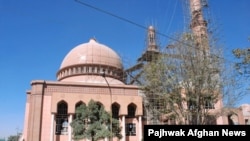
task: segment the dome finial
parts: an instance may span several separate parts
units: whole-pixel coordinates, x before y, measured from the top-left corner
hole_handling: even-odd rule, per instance
[[[93,38],[90,38],[89,42],[97,42],[97,39],[95,37],[91,37]]]

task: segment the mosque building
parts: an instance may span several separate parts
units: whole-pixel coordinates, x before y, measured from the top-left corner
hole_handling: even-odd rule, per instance
[[[142,126],[143,128],[142,117],[143,113],[142,100],[138,86],[132,85],[128,85],[123,82],[123,65],[120,58],[117,53],[107,46],[97,42],[95,39],[90,39],[89,42],[81,44],[72,49],[65,57],[61,64],[59,71],[57,73],[57,81],[35,80],[31,81],[31,87],[29,91],[27,91],[27,97],[25,113],[25,120],[22,140],[29,141],[71,141],[73,137],[68,134],[72,132],[71,126],[64,126],[63,122],[71,123],[74,117],[76,107],[81,104],[87,104],[91,99],[103,105],[106,111],[110,111],[111,107],[113,116],[118,117],[121,125],[123,127],[121,133],[123,137],[121,140],[140,141],[142,137]]]
[[[69,124],[74,120],[76,108],[83,103],[87,105],[90,100],[94,100],[103,106],[105,110],[112,113],[112,116],[117,118],[122,128],[121,132],[122,136],[121,141],[141,141],[143,138],[143,126],[150,123],[146,111],[143,104],[146,101],[143,99],[144,95],[140,90],[139,86],[134,84],[136,76],[129,83],[125,82],[125,75],[123,65],[121,60],[117,53],[109,47],[100,43],[94,39],[90,39],[88,43],[83,43],[75,47],[65,56],[57,73],[57,81],[39,80],[32,80],[30,86],[32,87],[26,93],[27,97],[26,104],[23,133],[21,141],[73,141],[71,134],[73,130]],[[217,103],[208,103],[206,109],[217,115],[211,124],[250,124],[249,105],[234,109],[224,109],[222,99],[219,99]],[[202,12],[202,4],[200,0],[190,0],[190,7],[192,15],[191,26],[193,33],[198,37],[197,44],[201,44],[202,39],[207,37],[207,22],[203,19]],[[138,60],[138,64],[127,70],[131,72],[142,67],[144,62],[152,61],[152,55],[159,54],[156,41],[156,33],[153,26],[149,26],[148,30],[147,45],[147,49]],[[170,122],[168,119],[160,124],[178,124],[178,121]],[[203,48],[207,50],[210,48]]]

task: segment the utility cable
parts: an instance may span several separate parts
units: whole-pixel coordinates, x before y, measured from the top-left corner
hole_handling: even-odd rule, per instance
[[[96,10],[102,13],[104,13],[108,15],[116,18],[131,24],[143,29],[148,29],[148,28],[144,26],[130,20],[114,14],[104,10],[91,5],[86,3],[79,0],[74,0],[80,4],[85,6]],[[188,45],[188,44],[181,41],[165,34],[160,32],[156,31],[156,35],[157,34],[170,39],[175,41],[186,45],[190,46],[192,45]]]
[[[148,28],[144,26],[130,20],[114,14],[112,13],[99,8],[86,3],[81,1],[82,0],[76,0],[74,1],[80,4],[93,9],[102,13],[104,13],[108,15],[118,19],[126,22],[136,26],[140,28],[145,29],[147,30]],[[158,31],[155,31],[155,33],[162,36],[170,39],[177,42],[187,46],[191,47],[193,46],[189,44],[185,42],[184,42],[172,37]],[[219,56],[212,54],[218,58],[223,59],[225,60],[226,59]],[[199,48],[196,49],[200,50]],[[229,62],[231,62],[230,60]]]

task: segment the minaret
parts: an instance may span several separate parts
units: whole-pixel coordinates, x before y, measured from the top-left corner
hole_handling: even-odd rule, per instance
[[[153,26],[149,26],[148,30],[147,39],[147,51],[158,51],[158,48],[156,42],[156,35],[155,30]]]
[[[191,22],[190,26],[193,33],[197,41],[197,44],[200,45],[204,46],[207,50],[208,48],[208,43],[207,38],[208,40],[207,27],[207,21],[204,19],[202,9],[205,5],[206,6],[208,5],[203,3],[206,1],[196,0],[189,0],[190,2],[191,21]]]
[[[156,36],[156,32],[154,27],[153,26],[149,26],[148,28],[147,35],[146,44],[147,42],[147,48],[146,50],[138,60],[139,61],[145,61],[149,62],[152,61],[152,60],[154,56],[154,55],[158,55],[159,54],[159,50],[157,45]]]
[[[137,64],[126,70],[125,71],[128,76],[132,79],[127,81],[131,81],[127,83],[129,84],[140,83],[141,83],[139,79],[142,73],[142,69],[144,65],[155,60],[156,60],[159,55],[159,49],[157,43],[156,32],[154,27],[153,26],[149,26],[147,31],[146,44],[146,51],[143,52],[141,56],[137,59]],[[125,76],[126,78],[127,76],[127,75]]]

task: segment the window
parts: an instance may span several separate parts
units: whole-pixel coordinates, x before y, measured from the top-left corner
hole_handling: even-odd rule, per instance
[[[86,104],[81,101],[79,102],[75,105],[75,113],[73,118],[76,119],[76,112],[77,108],[79,108],[81,106],[86,106]]]
[[[136,127],[135,123],[127,123],[125,128],[126,132],[126,136],[135,136],[136,134]]]
[[[86,104],[81,101],[79,102],[75,105],[75,110],[82,105],[84,105]]]
[[[119,119],[119,105],[115,104],[112,104],[112,118]]]
[[[130,104],[127,109],[128,111],[127,119],[128,118],[134,118],[135,116],[136,106],[134,104]]]
[[[103,104],[98,102],[96,103],[97,105],[98,110],[101,110],[99,109],[104,108],[104,106],[102,105]]]
[[[154,43],[154,34],[151,33],[149,36],[149,41],[150,43]]]
[[[67,112],[67,103],[63,101],[61,102],[59,102],[57,106],[56,122],[56,132],[54,133],[59,134],[66,134],[67,132],[67,128],[68,126],[67,121],[68,123],[67,119],[68,121]]]
[[[204,102],[205,106],[204,104],[205,109],[214,109],[214,105],[212,100],[211,97],[205,97],[204,100],[205,98]]]
[[[245,119],[245,124],[248,125],[249,125],[249,120],[247,119]]]
[[[197,108],[196,103],[194,100],[189,100],[188,102],[188,106],[189,110],[195,110]]]

